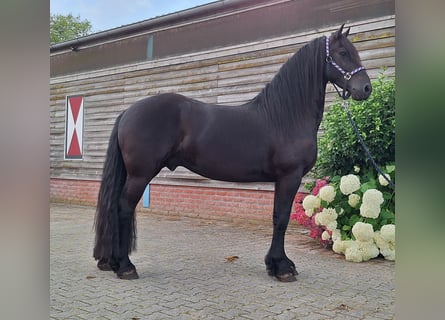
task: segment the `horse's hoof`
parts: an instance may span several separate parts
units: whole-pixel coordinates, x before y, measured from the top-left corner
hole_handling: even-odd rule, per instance
[[[294,274],[292,273],[288,273],[281,275],[277,275],[276,278],[281,282],[295,282],[297,280]]]
[[[137,273],[136,269],[132,269],[127,271],[121,272],[117,272],[117,276],[119,279],[130,280],[138,279],[139,277]]]
[[[106,261],[104,261],[100,260],[97,264],[98,269],[102,270],[103,271],[111,271],[113,270],[110,264]]]
[[[294,276],[299,274],[295,267],[296,266],[291,266],[291,272]]]
[[[266,269],[267,272],[269,276],[273,277],[275,276],[279,281],[284,282],[293,282],[297,280],[295,276],[299,274],[295,267],[295,266],[292,265],[291,268],[291,272],[283,274],[284,275],[275,275],[272,269]]]

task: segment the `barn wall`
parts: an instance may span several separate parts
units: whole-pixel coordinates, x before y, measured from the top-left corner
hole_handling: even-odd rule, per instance
[[[287,59],[309,40],[334,31],[334,26],[316,30],[244,44],[184,55],[70,75],[55,77],[50,80],[50,125],[51,197],[60,199],[60,184],[70,184],[75,188],[77,181],[85,181],[92,186],[86,202],[94,201],[97,194],[97,184],[100,179],[104,158],[111,129],[118,114],[136,101],[144,97],[166,92],[175,92],[207,102],[234,105],[240,104],[254,97],[273,76]],[[351,33],[350,37],[359,51],[363,64],[367,69],[371,78],[376,78],[382,67],[387,67],[386,73],[391,75],[395,74],[395,17],[391,15],[384,17],[351,23]],[[152,186],[169,186],[170,190],[163,189],[165,193],[176,192],[178,186],[210,189],[216,187],[228,190],[259,190],[270,194],[274,187],[270,184],[258,183],[241,184],[220,182],[209,180],[196,175],[183,168],[178,168],[174,173],[164,169],[153,181]],[[66,96],[82,95],[84,99],[83,160],[64,160]],[[326,100],[328,106],[335,98],[332,88],[329,84]],[[156,191],[153,195],[152,205],[156,207],[162,200],[156,200]],[[270,203],[266,212],[271,211]]]

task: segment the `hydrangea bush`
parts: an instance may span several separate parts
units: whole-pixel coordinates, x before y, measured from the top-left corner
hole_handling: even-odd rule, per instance
[[[372,81],[373,92],[367,100],[361,101],[350,100],[350,112],[371,154],[379,165],[395,162],[395,78],[386,77],[384,68],[378,78]],[[339,100],[325,112],[320,128],[323,133],[320,137],[318,143],[319,154],[313,172],[318,177],[329,175],[344,175],[352,172],[354,164],[364,168],[370,167],[371,163],[361,147],[342,105],[343,101]]]
[[[319,240],[324,247],[332,247],[334,252],[345,255],[346,260],[357,262],[366,261],[380,255],[389,260],[395,260],[395,192],[389,185],[388,180],[395,181],[395,165],[385,165],[384,170],[385,177],[370,171],[357,175],[360,170],[356,165],[354,174],[348,174],[343,176],[327,177],[316,180],[315,184],[309,186],[311,193],[300,202],[296,203],[296,212],[291,215],[291,219],[295,220],[300,224],[310,229],[310,237]]]

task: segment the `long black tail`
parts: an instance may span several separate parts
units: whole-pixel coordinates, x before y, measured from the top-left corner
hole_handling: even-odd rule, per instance
[[[108,259],[119,254],[119,201],[126,178],[127,174],[118,141],[118,125],[123,114],[122,112],[117,118],[111,134],[103,170],[102,179],[100,187],[94,225],[96,234],[94,251],[93,255],[96,260],[104,258]]]

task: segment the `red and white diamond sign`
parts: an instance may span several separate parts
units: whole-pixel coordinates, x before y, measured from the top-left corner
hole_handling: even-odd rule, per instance
[[[66,139],[65,158],[70,159],[82,159],[83,128],[83,96],[73,96],[71,97],[67,97],[67,107],[66,130]]]

